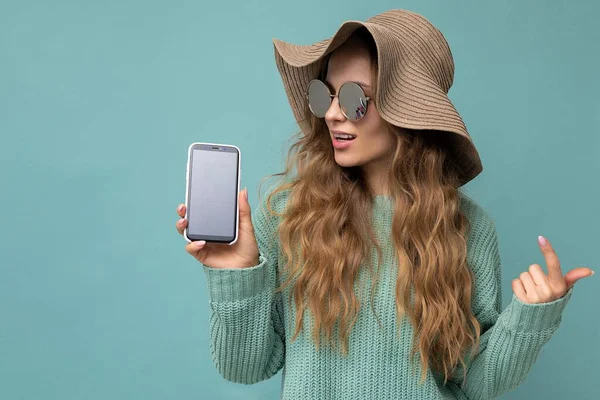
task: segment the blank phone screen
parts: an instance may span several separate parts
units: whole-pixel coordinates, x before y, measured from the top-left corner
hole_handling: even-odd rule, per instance
[[[237,208],[238,171],[239,155],[237,149],[233,147],[219,146],[219,150],[213,150],[211,145],[203,145],[198,148],[192,148],[189,169],[190,175],[188,179],[188,236],[193,240],[208,240],[229,242],[234,240]]]

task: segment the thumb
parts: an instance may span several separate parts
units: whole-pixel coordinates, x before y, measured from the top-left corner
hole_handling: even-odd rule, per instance
[[[239,194],[239,200],[238,198],[239,203],[240,221],[243,222],[250,222],[251,224],[251,209],[248,201],[247,188],[244,188]]]
[[[590,268],[580,267],[579,268],[575,268],[567,272],[564,277],[567,286],[567,290],[573,286],[578,280],[592,275],[595,273]]]

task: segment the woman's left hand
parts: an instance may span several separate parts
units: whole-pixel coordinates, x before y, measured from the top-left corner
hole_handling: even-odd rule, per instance
[[[546,261],[548,270],[548,275],[546,275],[539,264],[531,264],[528,272],[524,272],[517,278],[512,281],[512,289],[516,296],[522,301],[529,304],[550,302],[563,296],[579,279],[591,276],[595,273],[590,268],[580,267],[572,269],[563,276],[559,260],[554,250],[548,240],[540,236],[538,239],[538,243]]]

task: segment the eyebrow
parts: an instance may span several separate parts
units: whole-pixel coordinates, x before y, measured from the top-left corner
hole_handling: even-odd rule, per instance
[[[357,83],[363,87],[367,88],[371,88],[371,86],[363,82],[359,81],[351,81]],[[334,86],[328,80],[324,80],[324,82],[330,86]]]

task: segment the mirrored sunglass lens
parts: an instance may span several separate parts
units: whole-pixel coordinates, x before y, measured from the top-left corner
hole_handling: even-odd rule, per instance
[[[331,99],[329,95],[329,91],[326,85],[322,82],[318,80],[314,80],[309,84],[308,91],[308,97],[309,107],[312,112],[318,117],[323,118],[328,110],[331,103]]]
[[[339,91],[339,96],[340,106],[343,112],[348,119],[355,120],[361,119],[365,115],[367,108],[367,102],[365,93],[359,85],[353,82],[343,84]]]

